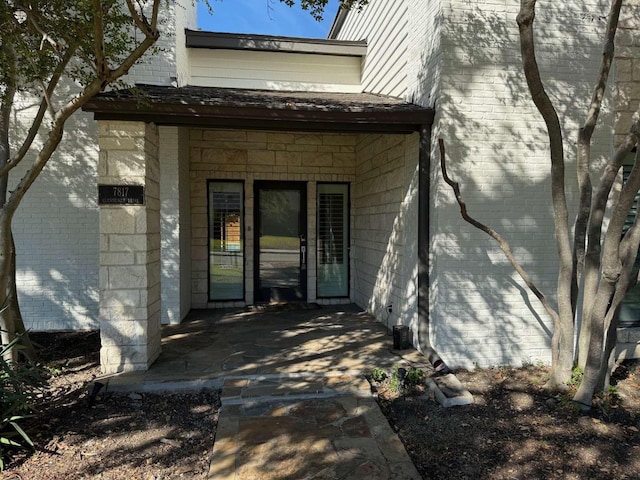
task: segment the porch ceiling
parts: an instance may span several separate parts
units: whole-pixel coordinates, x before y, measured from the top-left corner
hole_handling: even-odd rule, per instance
[[[357,132],[412,133],[433,122],[433,110],[390,97],[365,93],[352,94],[346,93],[296,92],[249,90],[189,86],[183,87],[138,85],[134,88],[102,93],[96,96],[83,107],[85,111],[93,112],[96,120],[144,121],[161,125],[192,125],[229,128],[283,130]]]

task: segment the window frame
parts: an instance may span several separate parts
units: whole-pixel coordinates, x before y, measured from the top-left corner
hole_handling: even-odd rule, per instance
[[[351,182],[316,182],[316,223],[315,266],[316,299],[331,299],[350,298],[351,294],[351,202]],[[346,250],[345,255],[347,288],[345,295],[320,295],[319,288],[320,254],[319,256],[320,238],[320,210],[319,206],[320,194],[320,185],[342,185],[346,186],[346,219],[345,238]]]
[[[246,209],[246,189],[245,181],[240,179],[208,179],[207,182],[207,300],[209,303],[216,302],[230,302],[245,301],[246,297],[246,237],[245,233],[246,227],[245,225],[246,217],[245,213]],[[242,292],[240,297],[226,298],[212,298],[211,277],[211,257],[212,251],[211,247],[212,233],[212,226],[211,217],[213,209],[211,198],[211,189],[215,183],[220,184],[239,184],[241,188],[240,228],[241,254],[242,265],[241,269],[242,287]]]

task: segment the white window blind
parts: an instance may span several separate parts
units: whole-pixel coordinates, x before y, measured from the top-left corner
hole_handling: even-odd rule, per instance
[[[349,223],[348,200],[348,184],[318,184],[317,208],[317,292],[319,297],[343,297],[349,295],[348,282],[349,271],[348,266],[348,227]]]

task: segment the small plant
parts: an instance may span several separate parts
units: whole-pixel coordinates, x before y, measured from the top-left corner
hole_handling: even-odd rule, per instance
[[[56,377],[62,375],[68,368],[68,360],[66,360],[62,363],[56,363],[58,364],[53,363],[49,365],[44,365],[45,371],[52,377]]]
[[[400,391],[401,384],[401,380],[399,375],[397,369],[392,373],[390,380],[390,384],[389,386],[392,391],[396,393]]]
[[[44,383],[43,377],[38,367],[28,363],[20,363],[16,361],[7,360],[12,352],[21,348],[19,344],[20,338],[18,337],[0,348],[0,470],[4,469],[6,456],[9,449],[16,448],[33,447],[33,443],[19,423],[31,414],[36,402],[37,395]]]
[[[421,384],[424,378],[425,373],[422,369],[418,369],[412,368],[407,373],[405,379],[405,383],[415,385]]]
[[[570,380],[566,383],[570,387],[577,387],[583,379],[584,373],[583,369],[579,367],[575,367],[572,372],[572,374]]]
[[[388,376],[385,370],[381,368],[377,367],[370,372],[370,377],[373,381],[377,382],[381,382],[385,380]]]

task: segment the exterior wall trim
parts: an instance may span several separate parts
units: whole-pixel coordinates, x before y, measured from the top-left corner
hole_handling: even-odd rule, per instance
[[[367,52],[367,41],[348,41],[291,37],[245,34],[239,34],[199,31],[185,29],[187,48],[197,48],[263,51],[297,53],[307,53],[327,55],[365,57]]]

